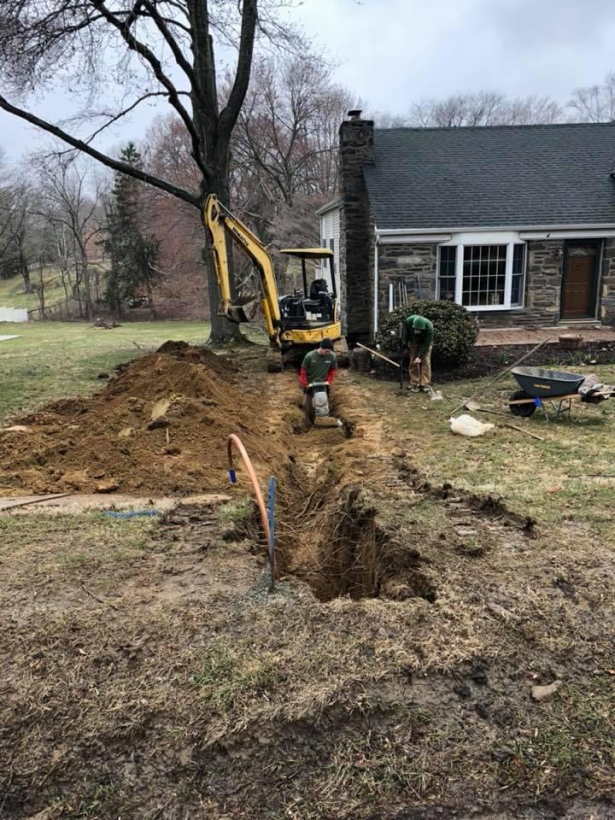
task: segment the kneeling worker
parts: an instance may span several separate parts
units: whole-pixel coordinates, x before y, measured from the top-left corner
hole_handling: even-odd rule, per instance
[[[424,391],[431,380],[431,354],[434,332],[433,324],[429,319],[418,315],[411,315],[404,321],[403,338],[404,346],[408,345],[410,361],[409,370],[410,385],[411,389]]]
[[[318,348],[307,353],[303,360],[300,371],[299,380],[305,394],[304,411],[307,419],[313,424],[314,418],[313,396],[308,386],[315,382],[325,382],[330,385],[335,375],[337,367],[337,362],[331,339],[325,337],[319,344]]]

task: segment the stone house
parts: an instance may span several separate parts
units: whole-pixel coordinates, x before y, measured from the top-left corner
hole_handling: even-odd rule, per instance
[[[575,124],[495,127],[374,129],[374,122],[361,119],[358,111],[340,126],[340,197],[320,213],[322,237],[339,218],[339,279],[345,330],[350,342],[372,339],[384,314],[413,298],[452,299],[476,313],[483,327],[538,327],[590,323],[615,324],[615,124]]]

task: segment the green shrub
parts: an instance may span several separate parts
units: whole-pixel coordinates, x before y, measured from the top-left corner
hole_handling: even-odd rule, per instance
[[[436,301],[418,300],[390,313],[382,323],[377,338],[377,343],[384,352],[399,354],[399,337],[398,332],[399,324],[411,315],[421,315],[432,321],[434,328],[433,357],[435,361],[449,366],[458,364],[464,361],[477,338],[479,330],[478,321],[462,306],[449,301]]]

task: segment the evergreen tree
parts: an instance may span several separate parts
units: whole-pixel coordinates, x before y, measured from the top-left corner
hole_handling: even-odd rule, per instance
[[[143,204],[142,185],[139,181],[122,173],[116,172],[107,215],[107,236],[103,243],[112,263],[105,294],[105,301],[114,314],[121,315],[124,303],[137,302],[146,294],[149,301],[151,311],[154,316],[153,290],[161,275],[156,267],[159,254],[158,242],[153,235],[148,234],[143,230],[142,209]],[[142,158],[132,141],[121,151],[121,161],[139,169],[142,165]]]

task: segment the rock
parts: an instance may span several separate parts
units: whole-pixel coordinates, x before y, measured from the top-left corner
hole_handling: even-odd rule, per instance
[[[62,485],[74,489],[80,489],[90,480],[86,469],[81,471],[66,472],[61,481]]]
[[[127,427],[120,430],[118,434],[118,438],[129,438],[135,436],[135,428],[131,427]]]
[[[561,686],[561,681],[557,680],[550,684],[543,686],[538,685],[532,687],[531,695],[534,700],[540,702],[554,695]]]
[[[151,410],[151,420],[154,421],[165,416],[171,405],[172,401],[171,397],[166,399],[161,399],[155,402]]]
[[[99,483],[96,488],[96,493],[110,493],[114,492],[118,490],[120,485],[115,479],[108,479]]]

